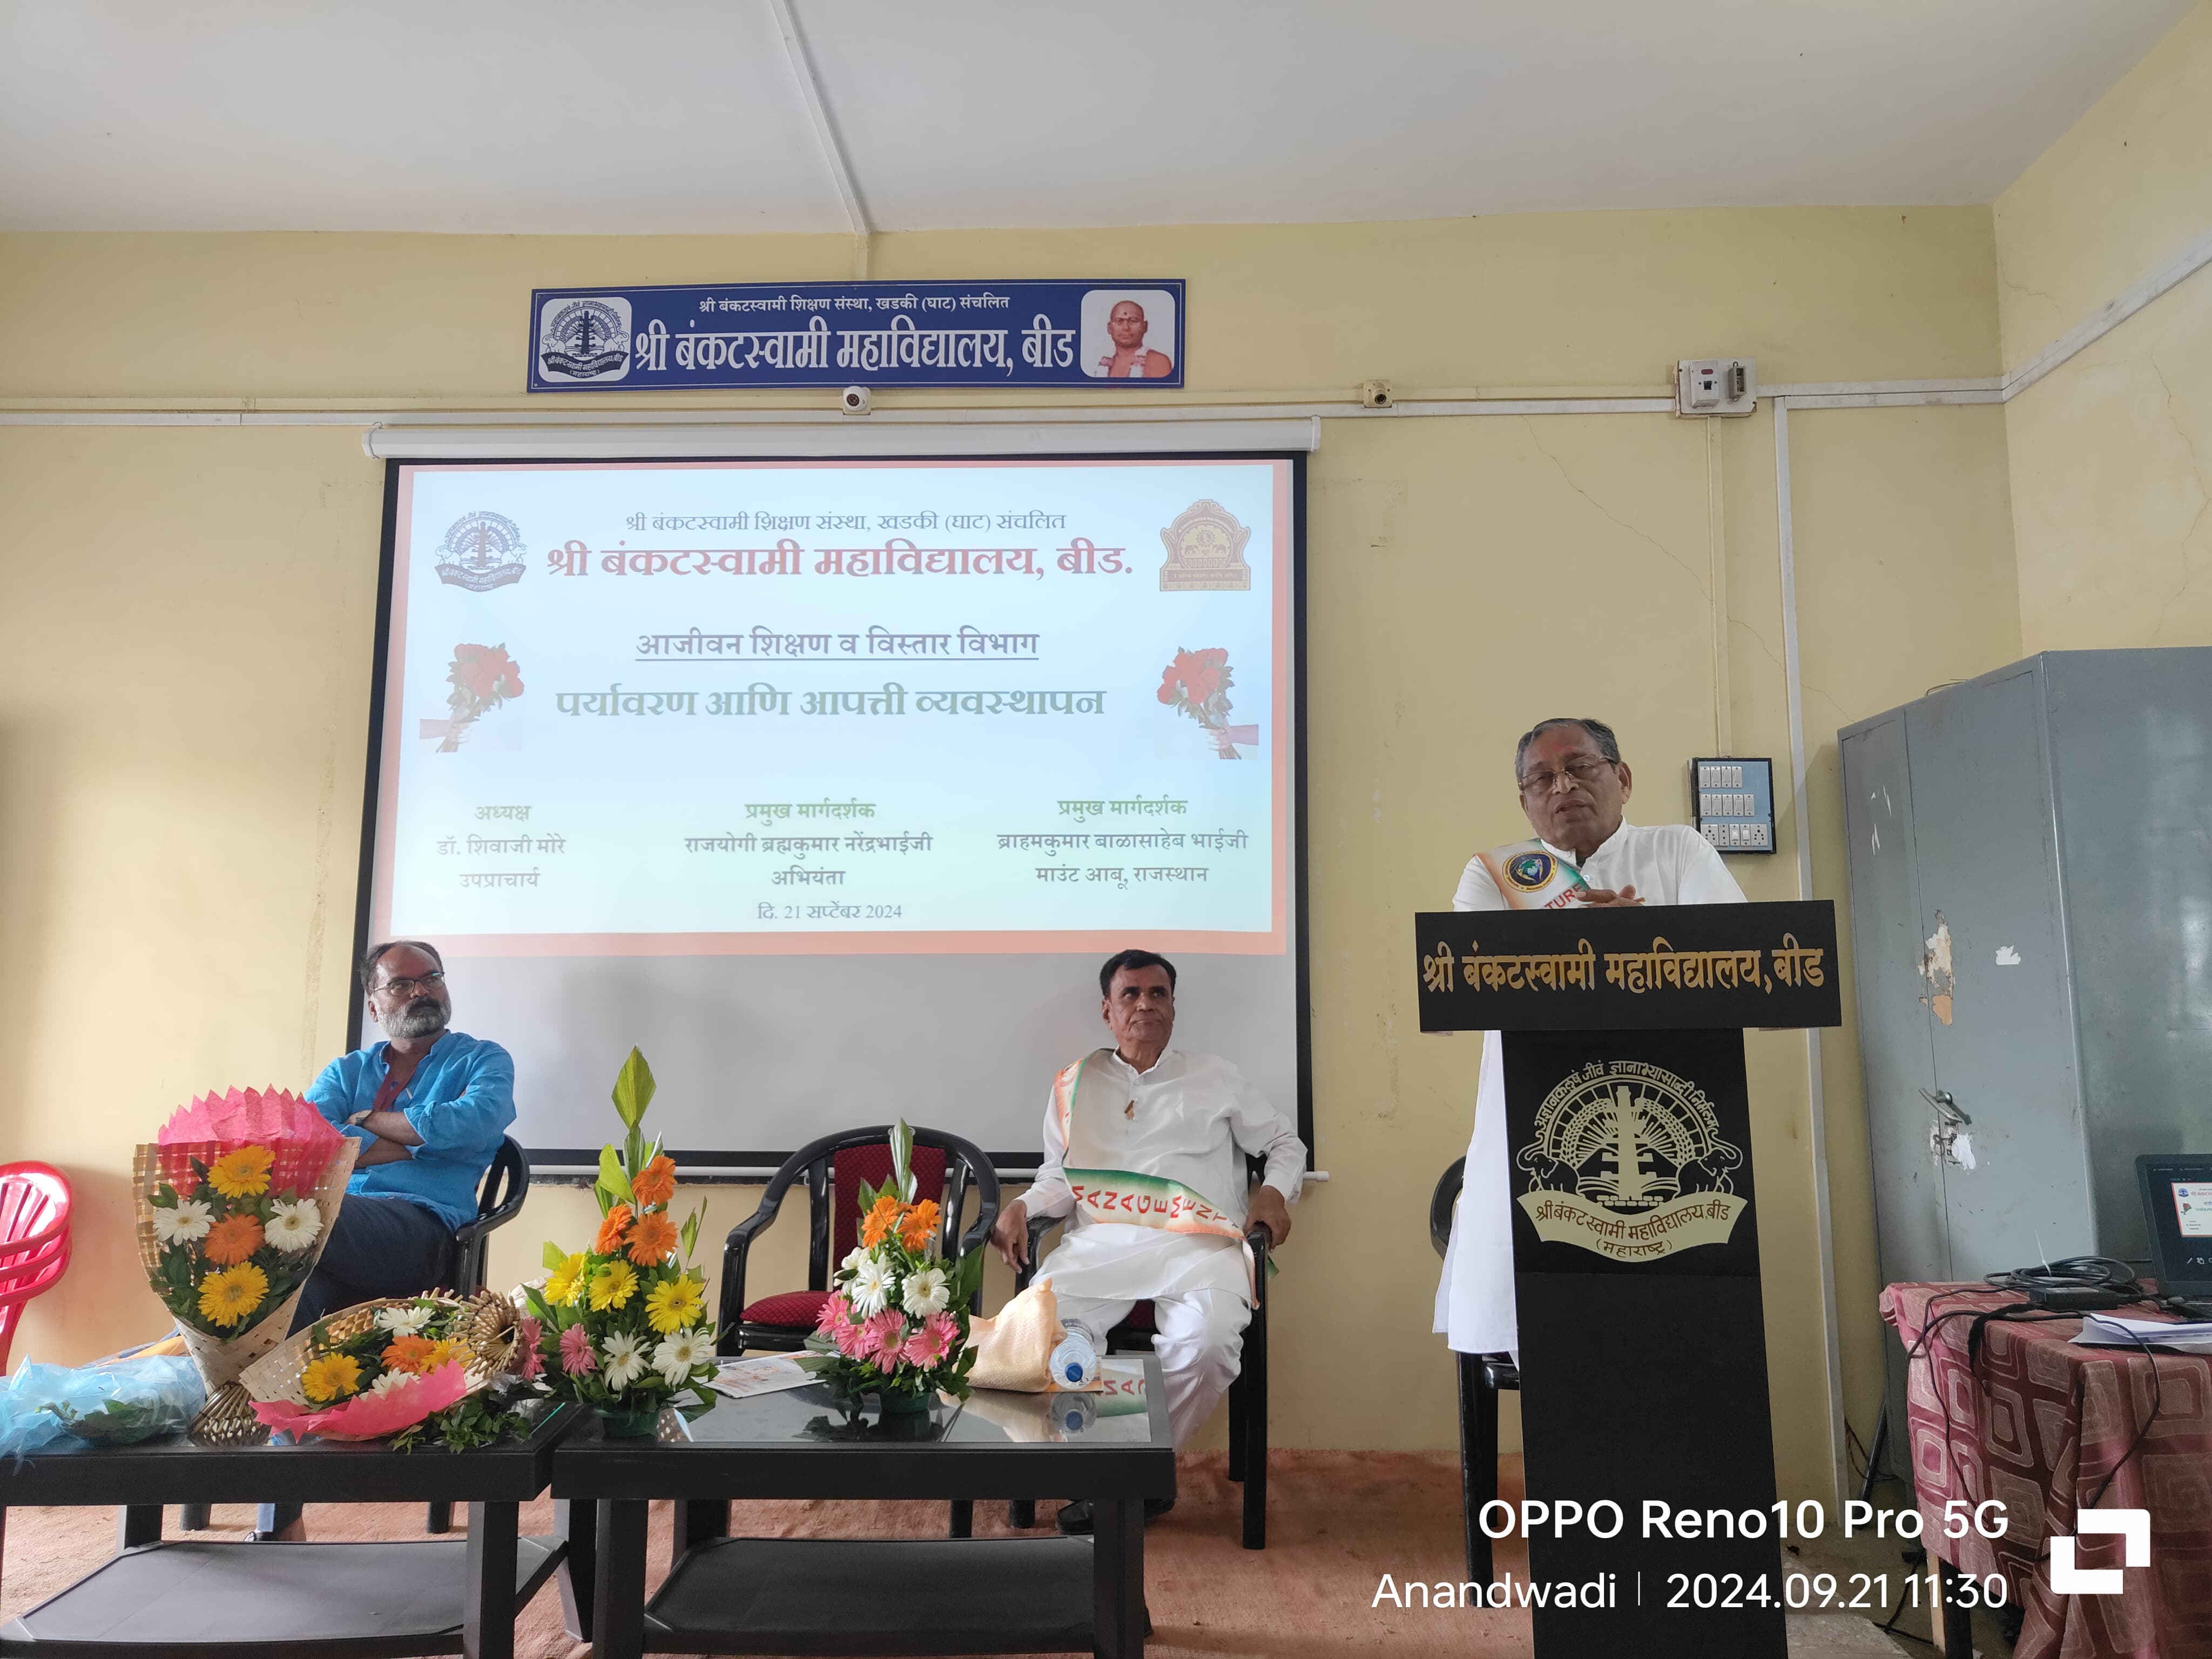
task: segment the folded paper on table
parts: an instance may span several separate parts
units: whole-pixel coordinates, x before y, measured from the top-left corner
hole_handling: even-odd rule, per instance
[[[732,1399],[744,1399],[800,1388],[819,1380],[817,1372],[827,1367],[813,1357],[784,1354],[721,1362],[708,1386]]]
[[[2212,1353],[2212,1322],[2172,1322],[2126,1318],[2092,1312],[2083,1316],[2081,1331],[2070,1340],[2076,1345],[2140,1348],[2148,1346],[2189,1353]]]

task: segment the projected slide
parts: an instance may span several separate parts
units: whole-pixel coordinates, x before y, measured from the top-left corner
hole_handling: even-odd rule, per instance
[[[1139,939],[1162,949],[1279,956],[1287,928],[1291,468],[1286,460],[680,464],[403,467],[399,477],[371,927],[481,956],[1053,952],[1112,950]]]

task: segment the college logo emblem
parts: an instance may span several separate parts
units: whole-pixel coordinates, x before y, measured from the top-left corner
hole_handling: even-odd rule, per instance
[[[624,379],[630,365],[630,302],[626,297],[605,296],[548,301],[540,313],[539,361],[546,378],[573,381],[611,381]]]
[[[1541,890],[1554,879],[1558,867],[1557,860],[1550,853],[1538,851],[1522,854],[1507,861],[1505,872],[1508,881],[1516,890],[1522,892],[1533,892]]]
[[[523,534],[512,520],[497,514],[480,512],[465,514],[449,528],[442,540],[435,568],[441,581],[477,592],[519,581],[527,568],[521,556]]]
[[[1516,1161],[1528,1185],[1517,1200],[1544,1242],[1573,1244],[1619,1262],[1649,1262],[1698,1245],[1727,1243],[1747,1200],[1732,1191],[1732,1173],[1744,1163],[1742,1151],[1721,1138],[1717,1114],[1702,1091],[1682,1078],[1643,1061],[1618,1060],[1589,1064],[1570,1074],[1552,1091],[1537,1112],[1535,1139],[1520,1150]]]
[[[1159,534],[1168,554],[1158,575],[1162,592],[1214,591],[1249,591],[1252,572],[1242,556],[1252,532],[1212,500],[1200,500],[1177,516]]]

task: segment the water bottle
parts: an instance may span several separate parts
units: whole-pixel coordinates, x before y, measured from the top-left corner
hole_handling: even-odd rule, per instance
[[[1054,1425],[1063,1438],[1085,1433],[1095,1423],[1098,1407],[1098,1395],[1089,1393],[1073,1393],[1056,1395],[1052,1401]]]
[[[1082,1388],[1095,1380],[1098,1373],[1097,1354],[1090,1339],[1079,1330],[1068,1330],[1050,1357],[1049,1368],[1053,1382],[1063,1388]]]

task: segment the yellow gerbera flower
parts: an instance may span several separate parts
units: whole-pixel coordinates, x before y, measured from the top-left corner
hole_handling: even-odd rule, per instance
[[[617,1260],[603,1266],[590,1283],[589,1305],[594,1311],[622,1308],[635,1291],[638,1282],[637,1273],[627,1262]]]
[[[694,1322],[702,1308],[702,1288],[687,1275],[658,1284],[647,1295],[646,1304],[649,1323],[657,1333],[669,1334]]]
[[[561,1306],[574,1304],[583,1291],[586,1280],[586,1258],[583,1252],[568,1255],[562,1264],[549,1275],[544,1292],[548,1305]]]
[[[302,1372],[301,1389],[309,1403],[322,1404],[348,1398],[359,1390],[361,1368],[357,1360],[349,1355],[331,1352],[310,1362]]]
[[[440,1339],[433,1344],[417,1368],[421,1374],[427,1375],[447,1364],[457,1361],[465,1364],[471,1356],[470,1348],[458,1338],[447,1337]]]
[[[210,1322],[225,1328],[237,1326],[259,1309],[270,1291],[267,1277],[262,1269],[248,1262],[209,1275],[200,1285],[198,1310]]]
[[[222,1155],[209,1168],[209,1184],[225,1197],[233,1198],[258,1195],[267,1191],[274,1153],[266,1146],[247,1145]]]

